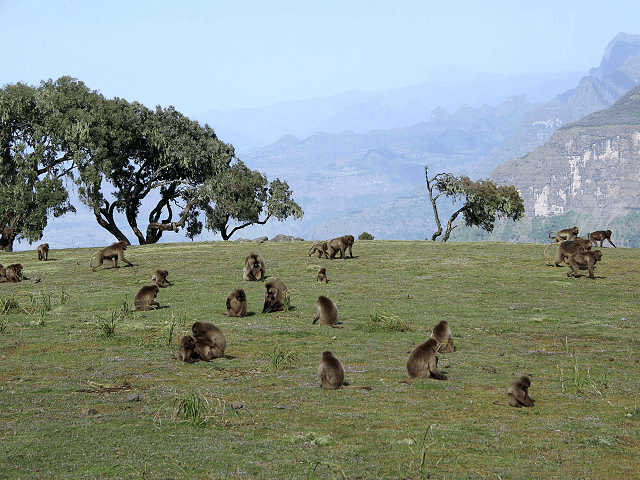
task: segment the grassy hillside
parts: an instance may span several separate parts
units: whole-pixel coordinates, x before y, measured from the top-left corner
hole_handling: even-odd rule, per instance
[[[638,294],[640,282],[637,250],[605,248],[594,282],[585,276],[567,280],[566,269],[546,266],[541,245],[493,243],[446,243],[357,240],[353,249],[357,258],[331,261],[305,257],[309,243],[246,244],[216,243],[180,243],[128,248],[126,254],[138,266],[92,272],[87,265],[93,249],[51,250],[49,262],[37,262],[34,251],[0,255],[0,264],[23,263],[26,276],[43,278],[40,283],[0,284],[0,478],[440,478],[569,478],[616,479],[634,477],[640,467],[639,344]],[[457,351],[438,357],[448,381],[429,379],[403,384],[407,355],[442,318],[451,324]],[[169,357],[195,320],[212,321],[227,335],[227,358],[187,365]],[[268,275],[280,277],[293,293],[291,311],[261,315],[264,284],[242,281],[242,263],[252,247],[264,257]],[[329,348],[345,365],[347,383],[371,386],[372,390],[321,391],[316,372],[321,351]],[[167,268],[174,285],[160,291],[158,300],[164,308],[148,312],[125,312],[139,287],[146,283],[156,268]],[[523,373],[531,374],[534,408],[517,409],[492,403],[497,400],[505,404],[507,384]],[[317,296],[323,294],[336,301],[344,330],[311,325]],[[238,285],[247,291],[249,316],[239,319],[222,316],[226,294]],[[184,399],[193,407],[193,397],[202,402],[204,424],[183,419],[175,410]],[[315,283],[317,267],[326,266],[330,283]],[[113,319],[116,332],[104,333]]]

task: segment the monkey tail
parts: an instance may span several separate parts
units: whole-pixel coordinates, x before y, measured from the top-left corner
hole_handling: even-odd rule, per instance
[[[549,239],[552,239],[556,236],[557,232],[553,231],[549,233]]]

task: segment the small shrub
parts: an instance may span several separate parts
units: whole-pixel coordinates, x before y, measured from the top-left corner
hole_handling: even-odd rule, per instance
[[[206,422],[206,414],[209,409],[209,403],[207,399],[201,395],[191,394],[186,394],[180,396],[174,400],[174,416],[183,420],[196,427],[204,427]]]
[[[110,337],[116,334],[115,333],[118,318],[120,317],[121,313],[115,310],[111,312],[111,317],[108,319],[106,319],[99,317],[98,327],[102,332],[105,337]]]
[[[364,232],[359,235],[358,240],[374,240],[374,236],[366,232]]]
[[[295,352],[291,351],[284,351],[280,345],[275,345],[273,351],[271,354],[268,353],[264,355],[271,360],[271,367],[273,371],[277,370],[286,366],[291,366],[299,364],[298,356]]]
[[[20,309],[16,298],[12,295],[13,296],[4,297],[0,298],[0,315],[2,315],[19,311]]]
[[[365,326],[361,328],[369,332],[382,331],[396,331],[405,332],[410,330],[410,326],[406,323],[389,314],[381,313],[375,310],[370,316]]]

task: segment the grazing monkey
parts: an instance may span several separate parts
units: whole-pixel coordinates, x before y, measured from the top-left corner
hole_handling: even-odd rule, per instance
[[[440,372],[437,367],[438,359],[435,354],[438,346],[438,341],[434,338],[430,338],[414,348],[410,354],[407,363],[408,378],[403,382],[408,384],[410,379],[420,379],[432,377],[441,380],[447,380],[446,376]]]
[[[264,281],[265,277],[265,263],[260,255],[252,252],[246,259],[243,272],[243,279],[247,281]]]
[[[37,250],[38,259],[39,261],[44,260],[48,260],[48,255],[49,247],[48,243],[44,243],[44,244],[39,245],[36,250]]]
[[[265,283],[265,299],[262,313],[269,313],[277,311],[284,311],[284,305],[283,300],[288,291],[285,285],[278,279],[274,278],[269,280]]]
[[[219,328],[212,324],[199,321],[196,321],[192,326],[192,332],[195,339],[195,351],[203,361],[209,361],[216,358],[224,357],[224,352],[226,348],[226,340],[223,334]]]
[[[566,260],[570,255],[575,253],[579,251],[583,251],[590,250],[592,246],[590,240],[583,238],[578,237],[573,240],[561,242],[557,247],[554,259],[555,265],[556,267],[560,267],[562,262],[566,262]]]
[[[180,344],[179,351],[177,356],[173,355],[171,357],[188,363],[193,363],[197,362],[201,358],[195,352],[195,342],[192,336],[186,335],[181,338]]]
[[[328,242],[324,242],[322,243],[318,243],[314,245],[310,248],[308,252],[308,256],[310,256],[315,253],[317,252],[318,253],[318,257],[319,259],[323,257],[324,256],[325,258],[329,258],[329,256],[327,252],[328,248]]]
[[[346,236],[338,237],[328,241],[328,247],[329,259],[334,259],[337,252],[340,251],[342,260],[346,258],[346,251],[348,248],[350,257],[353,258],[352,250],[352,246],[355,240],[352,235],[344,235]]]
[[[611,240],[612,230],[607,230],[605,231],[597,231],[593,232],[588,235],[589,240],[593,243],[594,246],[598,247],[597,241],[600,241],[600,247],[603,247],[604,240],[606,240],[615,248],[617,248]]]
[[[162,288],[172,284],[167,278],[168,274],[168,270],[157,269],[152,276],[151,281],[157,285]]]
[[[7,267],[5,273],[6,283],[17,283],[23,280],[29,280],[29,278],[23,275],[22,271],[23,267],[21,264],[12,264]]]
[[[241,288],[236,288],[228,294],[226,301],[226,312],[222,315],[227,315],[231,317],[243,317],[246,313],[247,307],[247,303],[245,291]]]
[[[321,282],[328,283],[328,281],[325,267],[321,267],[317,275],[317,282]]]
[[[328,325],[334,328],[344,328],[336,325],[338,321],[338,312],[337,307],[334,302],[325,296],[319,296],[317,302],[317,309],[312,325],[319,321],[319,325]]]
[[[135,296],[134,301],[134,307],[135,311],[145,311],[149,310],[153,306],[160,307],[160,305],[155,299],[160,289],[159,285],[153,284],[144,286],[139,290]]]
[[[318,374],[321,380],[321,388],[324,389],[334,390],[346,387],[355,388],[359,388],[367,390],[371,390],[371,387],[365,386],[358,386],[344,385],[344,369],[340,361],[329,351],[324,351],[318,369]]]
[[[602,252],[599,249],[594,251],[579,251],[569,256],[569,263],[571,267],[571,271],[567,273],[567,277],[576,276],[579,272],[579,267],[588,267],[589,273],[589,278],[595,279],[594,272],[594,267],[597,262],[601,260],[602,256]]]
[[[105,259],[111,263],[112,268],[117,268],[118,259],[119,260],[126,263],[130,266],[134,266],[131,262],[124,258],[124,252],[127,248],[127,243],[124,241],[120,241],[102,249],[95,253],[90,259],[90,266],[95,273],[96,268],[100,267]],[[92,259],[97,256],[98,263],[94,267],[92,264]]]
[[[435,326],[432,332],[431,336],[436,339],[438,343],[438,347],[437,352],[442,353],[448,353],[454,351],[454,347],[452,335],[450,328],[447,321],[442,320]]]
[[[531,381],[529,375],[521,375],[519,379],[511,383],[508,389],[507,398],[509,405],[513,407],[520,408],[523,406],[530,407],[534,404],[528,393],[528,389],[530,386]]]
[[[549,233],[549,238],[554,240],[552,243],[559,243],[563,241],[570,240],[578,236],[579,230],[577,226],[574,227],[558,231],[557,232],[553,231]]]

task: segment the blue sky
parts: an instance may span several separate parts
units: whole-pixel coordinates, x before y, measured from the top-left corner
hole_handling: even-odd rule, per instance
[[[640,33],[640,1],[580,1],[378,1],[306,2],[282,1],[116,1],[0,0],[0,85],[20,81],[35,85],[41,80],[70,74],[110,98],[116,96],[152,107],[172,105],[192,118],[210,109],[266,106],[279,102],[331,95],[351,90],[381,90],[421,83],[443,65],[494,73],[520,73],[574,70],[585,71],[599,64],[605,46],[618,32]]]

